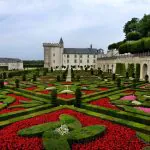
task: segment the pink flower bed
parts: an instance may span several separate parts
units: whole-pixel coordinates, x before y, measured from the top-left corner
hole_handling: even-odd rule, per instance
[[[150,108],[142,107],[134,107],[137,109],[145,112],[146,113],[150,113]]]
[[[111,122],[106,120],[102,120],[102,119],[90,116],[71,110],[67,109],[61,109],[63,110],[56,111],[51,113],[45,114],[28,119],[16,122],[5,127],[0,130],[0,146],[1,150],[43,150],[42,138],[37,136],[32,137],[28,137],[18,136],[17,133],[20,130],[34,125],[57,121],[60,114],[68,114],[76,117],[80,121],[83,126],[89,126],[99,124],[97,125],[102,125],[106,126],[106,133],[101,137],[96,138],[95,140],[80,144],[80,143],[73,144],[72,146],[72,150],[100,150],[98,149],[105,150],[141,150],[146,146],[148,145],[139,140],[137,137],[132,138],[134,137],[136,133],[137,132],[127,127],[117,124]]]
[[[20,100],[27,101],[31,101],[31,100],[22,96],[18,96],[14,94],[9,94],[7,95],[15,98],[15,101],[11,104],[8,106],[12,106],[21,104],[20,101]],[[23,110],[25,108],[19,107],[21,108],[10,108],[12,109],[6,108],[1,110],[0,113],[1,114],[7,113],[15,111]]]
[[[96,92],[97,91],[91,90],[80,90],[86,95],[88,95]]]
[[[105,91],[109,90],[109,89],[105,87],[102,87],[98,89],[101,91]]]
[[[8,82],[4,82],[4,85],[8,85]]]
[[[118,110],[118,108],[110,103],[110,99],[108,98],[103,98],[99,99],[95,101],[90,102],[90,104],[100,106],[107,108],[112,108],[110,109]]]
[[[128,100],[132,101],[136,100],[136,96],[134,95],[129,95],[122,97],[121,100]]]

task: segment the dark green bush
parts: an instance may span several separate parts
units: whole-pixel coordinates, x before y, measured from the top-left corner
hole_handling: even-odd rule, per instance
[[[57,95],[57,90],[55,88],[53,91],[52,89],[51,96],[52,101],[51,102],[54,107],[58,106]]]
[[[19,88],[19,81],[20,83],[19,79],[17,79],[15,80],[16,88]]]
[[[81,101],[82,93],[80,88],[77,88],[75,92],[75,98],[76,96],[75,105],[77,107],[81,107]]]

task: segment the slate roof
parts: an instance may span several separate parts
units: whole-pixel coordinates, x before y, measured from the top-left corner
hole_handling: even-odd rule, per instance
[[[21,59],[15,58],[0,58],[0,63],[13,63],[22,62]]]
[[[64,48],[64,54],[98,54],[101,52],[99,51],[103,49],[95,49],[91,48],[93,49],[89,48]]]

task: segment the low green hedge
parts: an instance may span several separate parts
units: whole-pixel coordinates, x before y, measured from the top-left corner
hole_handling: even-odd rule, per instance
[[[102,107],[92,105],[88,104],[82,104],[81,108],[82,108],[92,111],[96,112],[101,113],[115,117],[127,120],[133,121],[144,124],[149,125],[150,125],[150,118],[147,116],[143,116],[141,115],[128,112],[126,112],[119,110],[114,110]]]
[[[40,111],[44,109],[48,109],[52,107],[52,105],[50,104],[46,104],[42,106],[38,106],[34,108],[30,108],[25,110],[17,111],[9,113],[1,114],[0,117],[0,121],[2,121],[10,119],[24,115],[29,115],[27,114],[34,113]]]

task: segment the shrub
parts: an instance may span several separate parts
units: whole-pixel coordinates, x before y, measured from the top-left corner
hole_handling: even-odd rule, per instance
[[[126,79],[129,79],[129,74],[130,73],[126,72]]]
[[[77,75],[77,81],[80,81],[80,75]]]
[[[36,75],[34,73],[33,77],[33,81],[36,81],[37,79]]]
[[[7,77],[7,76],[6,72],[3,72],[3,79],[6,79]]]
[[[115,81],[116,77],[116,75],[114,73],[112,76],[112,80]]]
[[[135,73],[132,73],[132,78],[135,78]]]
[[[132,87],[135,88],[136,88],[137,79],[135,77],[132,81]]]
[[[22,79],[22,81],[26,81],[26,74],[23,74]]]
[[[149,77],[148,75],[145,75],[145,82],[148,83]]]
[[[94,73],[94,71],[92,67],[91,69],[90,72],[91,70],[91,75],[95,74]]]
[[[77,88],[75,92],[75,98],[76,96],[75,105],[77,107],[81,107],[81,101],[82,93],[80,88]]]
[[[17,79],[15,80],[16,88],[19,88],[19,81],[20,83],[19,79]]]
[[[0,81],[0,88],[4,88],[4,80],[2,78]]]
[[[139,79],[140,77],[140,64],[136,64],[136,78]]]
[[[53,67],[51,67],[51,72],[53,72]]]
[[[60,82],[61,80],[60,75],[57,75],[57,79],[56,77],[57,82]]]
[[[141,36],[142,35],[138,32],[137,32],[133,31],[135,32],[130,32],[128,33],[126,38],[128,39],[126,40],[134,40],[132,41],[136,40],[139,40]]]
[[[121,86],[121,79],[119,78],[117,78],[117,87],[120,88]]]
[[[54,107],[58,106],[57,95],[57,90],[55,89],[53,89],[51,93],[51,97],[52,101],[51,102]]]
[[[133,77],[132,76],[135,71],[134,64],[132,63],[133,64],[128,64],[128,69],[129,77]]]

